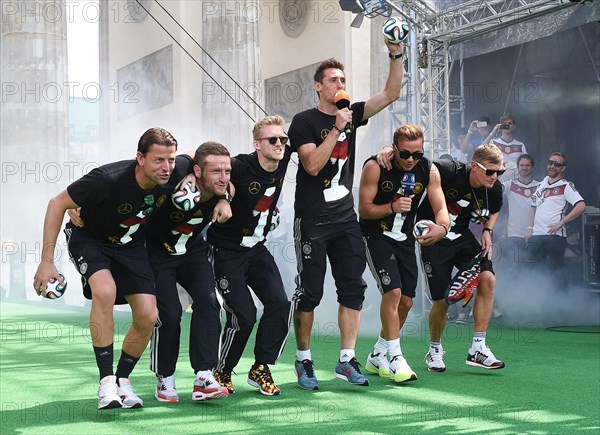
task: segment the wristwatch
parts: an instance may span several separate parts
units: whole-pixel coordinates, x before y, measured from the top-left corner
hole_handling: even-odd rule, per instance
[[[482,232],[483,231],[484,232],[486,231],[490,233],[490,236],[493,236],[493,229],[489,228],[483,228]]]
[[[227,192],[226,190],[225,196],[220,199],[222,199],[226,200],[229,203],[231,203],[233,198],[228,190]]]
[[[391,51],[388,55],[391,60],[395,60],[401,58],[403,56],[403,52],[398,53],[394,54],[391,53]]]

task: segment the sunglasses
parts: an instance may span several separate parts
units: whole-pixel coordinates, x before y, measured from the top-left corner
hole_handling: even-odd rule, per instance
[[[277,143],[278,139],[282,145],[286,145],[289,139],[287,136],[283,136],[275,137],[274,136],[272,137],[259,138],[256,140],[268,140],[268,141],[271,145],[275,145]]]
[[[564,164],[556,161],[550,160],[547,163],[548,166],[560,167],[564,166]]]
[[[411,156],[414,160],[418,160],[420,159],[424,156],[424,152],[417,151],[412,153],[408,151],[404,150],[399,150],[397,147],[396,149],[398,152],[400,158],[406,160],[410,158]]]
[[[485,170],[485,175],[487,176],[491,176],[495,174],[496,174],[499,176],[503,175],[505,173],[506,169],[495,170],[493,169],[489,169],[484,166],[478,162],[475,162],[477,166],[478,166],[482,169]]]

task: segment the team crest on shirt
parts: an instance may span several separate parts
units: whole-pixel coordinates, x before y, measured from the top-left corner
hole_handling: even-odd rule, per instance
[[[422,183],[418,182],[416,182],[413,191],[416,194],[420,194],[424,189],[424,187]]]
[[[393,189],[393,183],[390,181],[386,181],[388,180],[381,182],[381,190],[384,192],[391,192]]]
[[[166,195],[161,195],[158,199],[156,203],[156,207],[160,207],[165,204],[166,199]]]
[[[560,186],[554,187],[546,189],[543,194],[544,198],[548,197],[549,196],[554,196],[563,195],[565,191],[566,185],[562,185]]]
[[[133,208],[131,204],[129,203],[124,203],[120,205],[119,205],[117,209],[118,213],[121,214],[128,214],[132,212]]]
[[[150,194],[144,197],[144,203],[147,205],[153,205],[155,201],[154,196],[151,194]]]

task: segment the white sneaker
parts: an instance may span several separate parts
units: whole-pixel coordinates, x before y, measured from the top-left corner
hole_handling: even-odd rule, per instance
[[[173,375],[166,377],[159,375],[157,377],[157,385],[156,389],[155,394],[156,399],[161,402],[165,402],[174,403],[179,401],[178,393],[175,387],[175,379]]]
[[[122,408],[143,408],[143,402],[141,398],[137,396],[133,390],[129,379],[125,378],[118,378],[118,394],[122,400]]]
[[[411,381],[417,380],[417,375],[410,367],[402,355],[397,355],[391,358],[389,365],[389,377],[398,383],[402,382]]]
[[[192,400],[197,401],[226,398],[229,394],[228,389],[218,383],[211,372],[207,377],[200,376],[195,379],[192,396]]]
[[[446,369],[443,359],[445,352],[441,347],[434,347],[430,346],[429,352],[425,355],[425,361],[427,365],[430,372],[444,372]]]
[[[377,374],[381,377],[386,377],[386,378],[390,376],[390,364],[385,353],[376,353],[378,354],[369,353],[365,366],[365,368],[369,373]]]
[[[480,349],[476,350],[469,349],[466,361],[467,365],[485,368],[486,369],[500,369],[506,367],[503,361],[497,359],[492,352],[487,346],[482,346]]]
[[[105,409],[118,408],[122,407],[122,402],[121,398],[118,393],[118,387],[116,382],[116,378],[113,374],[105,377],[100,380],[100,384],[98,390],[98,409]]]

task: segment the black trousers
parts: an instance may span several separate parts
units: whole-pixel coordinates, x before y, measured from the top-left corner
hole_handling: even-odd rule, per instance
[[[273,258],[265,246],[261,243],[247,250],[235,251],[214,247],[214,268],[217,287],[224,301],[224,308],[226,312],[226,322],[222,333],[220,358],[216,369],[229,374],[237,365],[243,353],[257,319],[257,310],[250,289],[254,292],[265,308],[258,325],[254,350],[255,360],[260,363],[274,364],[283,351],[289,330],[291,315],[291,306],[284,287],[281,276]]]
[[[564,256],[567,246],[566,237],[555,235],[534,235],[529,239],[528,244],[532,252],[533,261],[532,266],[536,269],[541,271],[549,276],[554,276],[555,284],[558,289],[565,290],[568,288],[568,281],[566,276],[565,267]]]
[[[212,370],[218,362],[219,340],[221,331],[220,314],[220,307],[214,287],[214,276],[209,254],[209,245],[203,240],[195,244],[194,248],[182,255],[171,255],[149,248],[149,255],[156,282],[157,305],[159,314],[157,323],[154,327],[151,342],[151,370],[158,375],[169,376],[174,373],[179,354],[181,327],[182,308],[178,295],[176,283],[180,283],[193,300],[189,342],[189,356],[191,365],[195,373],[200,370]]]

